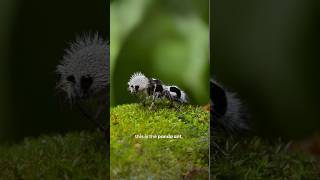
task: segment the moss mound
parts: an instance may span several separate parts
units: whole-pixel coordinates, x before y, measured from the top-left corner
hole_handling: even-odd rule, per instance
[[[161,179],[208,179],[209,149],[208,137],[209,113],[199,106],[181,106],[179,110],[165,106],[158,105],[156,110],[150,110],[138,104],[130,104],[115,107],[111,109],[110,136],[111,140],[110,144],[111,164],[112,168],[110,172],[111,179]],[[28,138],[19,144],[0,146],[0,179],[108,179],[109,173],[109,159],[107,158],[108,146],[101,132],[75,132],[64,135],[47,135],[36,138]],[[318,160],[299,152],[292,151],[288,142],[267,140],[257,137],[226,137],[222,134],[215,133],[216,142],[226,154],[225,155],[211,147],[211,179],[316,179],[320,177],[320,165]]]
[[[45,135],[38,138],[27,138],[21,144],[0,147],[0,179],[98,179],[105,180],[109,175],[109,162],[107,156],[107,143],[101,132],[96,132],[92,133],[86,132],[76,132],[74,133],[69,133],[64,136],[59,135],[49,136]]]
[[[172,179],[191,178],[204,179],[208,178],[209,150],[209,112],[198,106],[187,105],[181,106],[179,110],[175,108],[169,108],[164,105],[158,104],[156,110],[151,110],[138,104],[129,104],[115,107],[111,109],[110,135],[111,141],[110,145],[111,163],[111,179],[119,179],[131,177],[134,179]]]
[[[319,172],[320,165],[318,160],[298,151],[293,151],[290,147],[290,143],[286,143],[280,140],[268,140],[257,137],[226,137],[221,134],[216,134],[216,140],[224,154],[217,150],[217,148],[211,148],[211,164],[210,169],[211,175],[211,179],[318,179],[320,176],[320,170]]]

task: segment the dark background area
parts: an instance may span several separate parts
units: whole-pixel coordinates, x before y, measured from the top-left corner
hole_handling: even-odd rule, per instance
[[[281,1],[275,0],[262,1],[248,0],[241,1],[231,0],[211,2],[211,69],[214,69],[213,73],[226,87],[237,92],[242,99],[247,103],[252,114],[252,121],[255,125],[254,129],[257,133],[268,137],[281,136],[287,138],[301,138],[320,131],[320,95],[319,46],[320,40],[319,35],[320,29],[319,2],[315,0],[285,0]]]
[[[0,83],[1,94],[0,107],[0,142],[20,139],[27,136],[37,136],[44,133],[57,133],[80,129],[94,128],[89,122],[88,123],[74,107],[72,110],[68,103],[64,102],[55,91],[55,68],[61,59],[69,42],[73,41],[77,35],[87,32],[98,32],[104,37],[109,39],[109,2],[104,0],[94,1],[74,0],[68,1],[60,0],[48,1],[34,0],[26,1],[18,0],[14,1],[8,0],[1,1],[0,11],[3,10],[1,15],[0,40],[0,52],[1,56],[0,63],[1,76]]]

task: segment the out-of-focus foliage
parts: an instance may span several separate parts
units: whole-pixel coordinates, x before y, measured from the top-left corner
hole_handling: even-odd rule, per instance
[[[148,76],[161,79],[164,83],[177,85],[186,91],[189,95],[193,103],[201,104],[209,102],[209,90],[208,86],[209,72],[209,44],[208,9],[208,0],[197,1],[187,0],[182,2],[177,0],[154,1],[146,0],[116,0],[111,2],[111,41],[110,45],[111,49],[111,104],[115,105],[132,101],[127,92],[127,82],[131,74],[137,71],[141,71]]]

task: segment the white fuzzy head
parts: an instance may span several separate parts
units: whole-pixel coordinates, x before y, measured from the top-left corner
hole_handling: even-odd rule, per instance
[[[82,100],[100,96],[100,94],[107,94],[106,90],[109,85],[109,47],[107,42],[100,38],[98,34],[93,35],[87,34],[89,35],[80,36],[73,42],[70,44],[69,48],[65,50],[66,52],[61,62],[57,67],[56,72],[59,77],[57,84],[57,89],[65,94],[68,100],[72,103],[77,100]]]
[[[131,93],[135,93],[142,92],[147,90],[149,84],[149,80],[145,75],[140,72],[136,72],[131,76],[129,81],[128,84],[128,89],[130,92]]]

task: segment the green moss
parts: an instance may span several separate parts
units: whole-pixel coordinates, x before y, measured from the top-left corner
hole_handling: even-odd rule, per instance
[[[42,136],[38,138],[28,138],[18,145],[4,146],[0,146],[0,179],[101,179],[105,180],[109,175],[109,162],[107,156],[107,143],[101,132],[90,133],[86,132],[74,133],[70,133],[64,136],[59,135],[49,136]]]
[[[118,179],[131,177],[137,179],[145,179],[149,178],[156,179],[180,179],[183,177],[196,177],[205,180],[208,176],[209,151],[208,140],[209,112],[204,111],[201,107],[189,105],[185,106],[181,106],[179,110],[158,104],[156,110],[150,110],[146,107],[136,104],[130,104],[128,105],[122,105],[111,109],[110,135],[111,141],[110,153],[111,155],[111,179]],[[182,138],[178,138],[158,139],[158,135],[181,135]],[[148,138],[135,138],[135,135],[156,135]]]
[[[208,161],[209,157],[208,150],[208,119],[209,113],[197,106],[182,106],[180,111],[160,104],[156,110],[150,110],[138,104],[129,104],[115,107],[111,109],[111,138],[110,150],[111,158],[111,179],[125,179],[129,177],[140,179],[152,178],[157,179],[179,179],[183,178],[196,179],[208,179]],[[36,138],[28,138],[18,144],[8,146],[0,145],[0,179],[107,179],[109,172],[109,162],[107,156],[107,144],[101,132],[76,132],[63,135],[47,135]],[[309,179],[320,177],[320,165],[318,161],[304,154],[290,150],[289,144],[279,140],[273,141],[255,137],[226,137],[222,134],[216,133],[216,141],[227,156],[211,148],[211,179]],[[138,135],[181,135],[182,138],[160,139],[150,139],[134,138]]]
[[[319,161],[301,152],[295,152],[289,149],[291,143],[285,143],[280,140],[273,141],[264,139],[257,137],[226,137],[220,134],[216,134],[216,139],[221,149],[228,155],[224,155],[216,149],[212,149],[211,158],[211,164],[210,168],[211,172],[211,179],[313,179],[320,176],[319,167]]]

